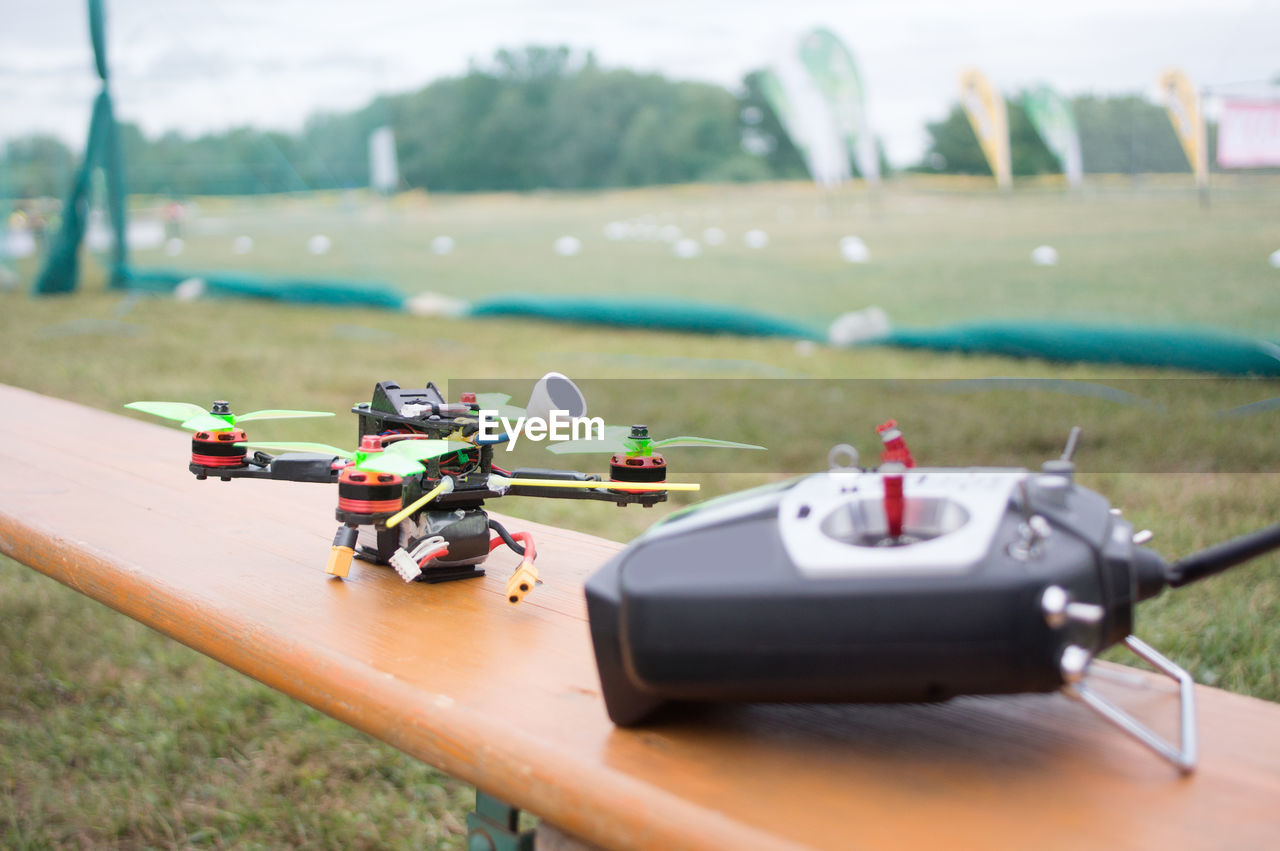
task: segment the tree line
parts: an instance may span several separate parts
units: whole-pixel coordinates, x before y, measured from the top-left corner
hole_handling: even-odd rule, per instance
[[[441,79],[413,92],[379,97],[356,111],[314,115],[297,134],[244,128],[190,137],[172,132],[148,139],[135,124],[120,125],[130,191],[159,195],[252,194],[367,186],[369,181],[368,136],[375,128],[389,124],[394,130],[403,187],[445,191],[583,189],[706,181],[747,181],[805,177],[804,162],[760,93],[757,72],[746,75],[737,93],[713,84],[670,80],[659,74],[601,68],[591,53],[577,53],[565,47],[533,47],[498,51],[488,63],[473,65],[464,75]],[[1174,172],[1190,170],[1163,109],[1137,96],[1084,96],[1073,99],[1087,172]],[[62,142],[46,135],[11,140],[4,146],[0,174],[10,196],[61,195],[65,189],[75,157]],[[946,173],[990,173],[958,102],[943,119],[926,125],[930,145],[913,170]],[[1060,170],[1014,96],[1008,101],[1014,175],[1051,173]]]

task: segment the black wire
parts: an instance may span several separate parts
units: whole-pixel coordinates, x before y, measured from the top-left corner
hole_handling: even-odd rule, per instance
[[[1208,548],[1185,558],[1172,565],[1168,575],[1168,585],[1177,588],[1221,572],[1271,551],[1280,548],[1280,522],[1273,525]]]
[[[488,518],[488,527],[497,533],[501,537],[508,547],[521,556],[525,556],[525,547],[514,540],[508,531],[496,520]]]

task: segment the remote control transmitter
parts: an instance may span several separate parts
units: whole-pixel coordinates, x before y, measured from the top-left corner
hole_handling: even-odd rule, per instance
[[[1073,429],[1065,453],[1036,472],[1015,468],[918,468],[892,420],[879,428],[885,446],[878,469],[861,469],[851,446],[833,448],[826,471],[697,504],[656,524],[592,576],[586,587],[591,631],[607,709],[613,722],[625,726],[641,722],[667,701],[934,702],[955,696],[1066,691],[1187,772],[1196,764],[1194,683],[1187,673],[1132,635],[1134,606],[1169,587],[1180,587],[1280,547],[1280,523],[1171,564],[1147,547],[1150,532],[1137,531],[1103,496],[1075,482],[1072,458],[1080,429]],[[1169,744],[1090,687],[1085,677],[1098,653],[1120,642],[1180,684],[1181,742]]]

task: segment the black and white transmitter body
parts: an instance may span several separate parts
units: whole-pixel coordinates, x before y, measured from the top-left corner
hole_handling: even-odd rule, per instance
[[[901,536],[888,540],[882,473],[840,467],[781,485],[710,502],[659,523],[593,577],[587,587],[592,629],[611,717],[619,724],[636,723],[664,700],[927,701],[962,695],[1056,690],[1064,684],[1063,656],[1070,646],[1091,655],[1128,636],[1139,591],[1140,559],[1131,526],[1098,494],[1074,483],[1068,464],[1040,473],[1017,469],[914,468],[904,473],[905,509]]]
[[[1135,604],[1280,547],[1280,524],[1169,564],[1145,545],[1151,533],[1136,530],[1104,497],[1074,481],[1074,434],[1067,453],[1036,471],[1019,468],[931,468],[885,462],[876,470],[860,469],[853,450],[838,446],[827,471],[716,499],[670,515],[643,534],[590,578],[586,586],[591,631],[608,714],[620,726],[639,724],[663,703],[674,701],[898,702],[937,701],[960,695],[1066,691],[1187,771],[1195,764],[1194,685],[1189,675],[1132,635]],[[1096,654],[1121,642],[1181,684],[1182,742],[1170,746],[1089,688],[1083,679]]]

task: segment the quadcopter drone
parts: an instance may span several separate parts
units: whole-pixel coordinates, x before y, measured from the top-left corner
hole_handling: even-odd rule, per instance
[[[538,581],[535,544],[529,532],[511,532],[484,511],[485,501],[508,496],[593,500],[649,507],[667,500],[669,491],[696,491],[699,485],[666,481],[666,460],[659,450],[684,446],[763,450],[762,446],[690,436],[654,440],[645,425],[603,427],[596,436],[562,440],[546,447],[556,454],[609,453],[609,480],[583,472],[538,468],[504,469],[494,463],[494,449],[512,438],[509,433],[487,434],[481,411],[506,416],[555,411],[575,420],[585,417],[586,403],[573,381],[552,372],[536,383],[528,410],[511,405],[508,395],[463,393],[452,402],[430,381],[422,389],[404,389],[392,381],[377,382],[370,402],[356,404],[358,448],[352,451],[315,442],[251,442],[240,424],[256,420],[333,416],[325,411],[263,410],[236,416],[226,401],[217,401],[207,410],[191,403],[139,401],[124,407],[172,420],[193,431],[189,469],[198,479],[252,478],[338,484],[337,528],[325,572],[346,578],[353,558],[391,566],[403,580],[433,583],[484,576],[482,565],[491,552],[504,544],[523,558],[506,587],[509,603],[520,603]]]

